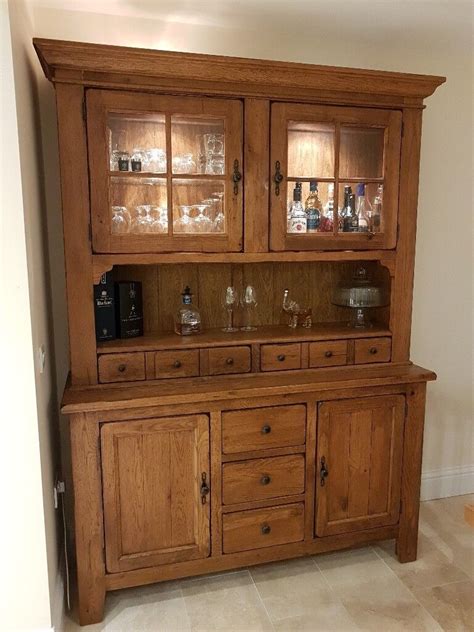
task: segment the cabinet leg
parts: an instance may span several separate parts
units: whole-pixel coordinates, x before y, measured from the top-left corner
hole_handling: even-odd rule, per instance
[[[419,509],[420,505],[421,468],[422,454],[426,388],[426,384],[413,385],[407,396],[407,413],[405,422],[404,441],[404,455],[402,475],[401,508],[399,527],[399,532],[396,545],[397,558],[401,563],[415,561],[417,556]]]
[[[93,624],[101,622],[104,617],[105,596],[106,594],[102,581],[102,586],[97,586],[93,587],[91,580],[84,585],[78,585],[78,604],[79,622],[81,626]]]

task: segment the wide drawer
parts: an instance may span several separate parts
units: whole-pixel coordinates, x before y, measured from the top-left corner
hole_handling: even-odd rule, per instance
[[[195,377],[199,375],[199,350],[170,350],[168,351],[159,351],[154,354],[154,375],[155,379],[181,377]]]
[[[296,503],[288,505],[226,514],[223,517],[223,550],[225,554],[302,541],[304,537],[304,503]]]
[[[222,412],[222,445],[224,454],[230,454],[247,451],[303,445],[305,441],[306,409],[304,405],[264,407],[255,409]]]
[[[387,337],[382,337],[378,338],[355,340],[355,364],[385,362],[389,362],[391,357],[391,339]]]
[[[309,367],[314,368],[321,367],[345,365],[347,361],[347,341],[325,341],[323,342],[314,342],[309,344]]]
[[[246,346],[238,346],[234,347],[230,347],[212,348],[207,350],[209,366],[209,375],[215,375],[239,373],[245,373],[250,371],[251,367],[251,354],[250,347]]]
[[[305,483],[305,459],[303,455],[297,454],[278,457],[256,459],[224,464],[222,468],[223,504],[228,505],[288,496],[304,493]]]
[[[108,354],[100,355],[98,359],[98,375],[100,383],[131,381],[145,380],[145,358],[143,353],[138,353],[115,354]]]
[[[290,343],[288,344],[269,344],[261,346],[261,371],[272,371],[298,369],[301,367],[301,343]]]

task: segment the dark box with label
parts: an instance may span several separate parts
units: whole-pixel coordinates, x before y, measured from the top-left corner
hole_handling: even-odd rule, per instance
[[[107,272],[102,275],[98,284],[94,286],[94,302],[95,318],[96,340],[101,341],[111,340],[116,338],[115,291],[115,287],[112,278],[112,272]]]
[[[116,315],[117,333],[119,338],[129,338],[143,336],[143,315],[142,292],[142,286],[141,282],[128,281],[130,282],[119,282],[115,284],[116,292]]]

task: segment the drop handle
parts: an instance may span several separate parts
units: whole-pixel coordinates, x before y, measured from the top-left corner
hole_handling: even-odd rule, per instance
[[[277,360],[281,362],[283,362],[286,358],[287,357],[283,354],[279,354],[277,357]]]
[[[271,426],[269,425],[264,425],[263,427],[262,425],[261,433],[264,434],[269,434],[271,431]]]
[[[207,482],[207,474],[208,473],[204,472],[201,475],[201,481],[200,490],[201,500],[202,504],[206,504],[207,500],[207,496],[210,492],[210,488]]]
[[[377,354],[377,350],[378,351],[376,347],[372,347],[369,349],[369,353],[373,355]]]
[[[242,173],[240,172],[239,165],[239,161],[235,158],[233,165],[233,171],[232,180],[234,184],[233,190],[234,196],[238,195],[238,191],[239,189],[238,187],[239,183],[242,179]]]
[[[325,485],[325,481],[326,479],[329,475],[329,470],[328,472],[326,461],[324,456],[323,456],[320,461],[320,485],[323,486]]]
[[[120,364],[118,367],[118,371],[122,373],[125,372],[126,368],[126,364]]]
[[[262,535],[267,535],[271,533],[271,529],[270,525],[267,524],[263,524],[261,527],[261,531]]]
[[[271,480],[271,477],[268,475],[266,474],[262,476],[260,480],[261,485],[267,486],[266,485],[270,484]]]
[[[176,368],[180,368],[182,365],[181,361],[177,360],[176,360],[173,365],[175,369]]]
[[[280,161],[276,161],[275,164],[275,172],[273,178],[273,180],[275,184],[275,195],[279,197],[280,191],[280,185],[284,178],[283,174],[281,172],[281,166]]]
[[[325,357],[327,358],[331,358],[333,356],[333,352],[329,350],[325,352]]]

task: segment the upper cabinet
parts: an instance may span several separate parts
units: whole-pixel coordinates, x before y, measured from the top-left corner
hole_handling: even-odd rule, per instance
[[[242,247],[242,180],[243,108],[240,100],[191,97],[175,97],[90,89],[87,94],[87,129],[89,153],[93,251],[99,253],[132,253],[186,251],[240,251]]]
[[[397,111],[355,107],[351,108],[284,103],[273,103],[271,110],[271,166],[273,179],[270,200],[270,246],[272,250],[318,250],[394,248],[396,244],[401,126],[401,112]]]

